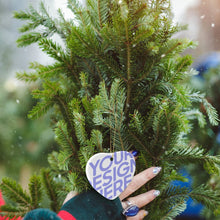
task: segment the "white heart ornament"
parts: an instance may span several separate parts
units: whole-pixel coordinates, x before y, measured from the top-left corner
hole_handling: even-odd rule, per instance
[[[86,165],[86,175],[90,183],[95,190],[107,199],[112,200],[116,198],[123,192],[134,176],[136,165],[134,157],[132,154],[126,151],[119,151],[112,153],[98,153],[92,156],[88,161]]]

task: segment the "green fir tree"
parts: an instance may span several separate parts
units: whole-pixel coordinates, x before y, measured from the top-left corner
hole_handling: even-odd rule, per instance
[[[204,72],[203,69],[199,76],[191,77],[189,83],[195,88],[201,91],[206,94],[208,100],[215,108],[219,115],[220,111],[220,102],[219,104],[220,92],[219,86],[220,84],[220,66],[207,68]],[[214,126],[206,119],[204,126],[200,129],[198,123],[195,119],[194,124],[193,123],[194,128],[190,135],[190,139],[195,143],[204,146],[208,150],[210,155],[219,155],[220,139],[219,126]],[[192,175],[196,176],[195,173],[201,172],[200,178],[194,179],[193,184],[198,186],[199,185],[206,182],[209,186],[211,188],[215,191],[219,191],[220,187],[220,177],[218,172],[207,172],[201,164],[191,164],[186,167]],[[214,211],[207,209],[208,208],[203,209],[202,214],[205,218],[205,219],[218,220],[220,215],[220,210],[218,206]],[[202,104],[200,107],[203,112],[204,110]]]
[[[73,13],[72,19],[65,19],[64,15],[59,9],[57,19],[51,16],[42,2],[38,11],[31,6],[27,11],[15,12],[14,17],[27,22],[20,28],[21,36],[17,42],[20,47],[27,46],[36,42],[42,50],[55,60],[52,65],[42,65],[38,63],[32,63],[30,67],[33,71],[29,73],[25,72],[17,74],[18,78],[27,82],[38,82],[39,88],[33,91],[33,95],[38,101],[35,107],[31,110],[29,117],[35,119],[45,114],[50,109],[54,110],[51,116],[57,143],[60,147],[60,151],[49,154],[50,171],[43,172],[42,178],[34,176],[31,180],[29,189],[30,195],[25,192],[12,180],[4,178],[1,185],[4,195],[14,201],[14,205],[4,207],[3,213],[14,215],[24,214],[28,211],[41,205],[38,201],[42,200],[42,180],[50,198],[52,210],[58,211],[59,207],[59,201],[63,201],[65,194],[72,189],[81,192],[92,188],[85,176],[85,169],[86,163],[91,156],[98,152],[108,152],[137,149],[140,153],[137,162],[137,173],[151,166],[162,166],[162,173],[144,186],[138,193],[154,188],[161,190],[161,196],[145,207],[149,212],[147,219],[173,219],[186,208],[186,200],[190,197],[196,201],[201,202],[210,210],[214,210],[220,206],[220,191],[215,191],[203,184],[195,188],[182,188],[172,185],[172,180],[183,180],[182,176],[178,174],[178,168],[188,163],[204,165],[207,171],[219,173],[220,157],[209,155],[207,150],[201,146],[192,146],[188,137],[193,128],[191,121],[197,119],[202,127],[206,118],[199,109],[194,107],[193,103],[202,103],[205,109],[211,124],[218,125],[218,118],[216,111],[201,93],[190,88],[184,82],[194,72],[189,70],[192,61],[191,57],[182,55],[183,50],[196,46],[191,41],[173,38],[174,34],[184,28],[173,24],[170,0],[87,0],[85,6],[81,5],[77,0],[68,0],[68,7]],[[55,42],[53,36],[60,36],[62,43]],[[51,182],[46,179],[51,177]]]

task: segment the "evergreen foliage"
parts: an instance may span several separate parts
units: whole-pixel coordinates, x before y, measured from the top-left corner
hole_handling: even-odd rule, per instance
[[[46,115],[37,120],[31,120],[27,118],[28,111],[29,112],[37,102],[31,97],[30,91],[35,87],[34,83],[28,86],[20,85],[16,87],[10,79],[3,84],[0,85],[0,90],[1,94],[0,99],[0,113],[0,164],[1,168],[0,179],[7,173],[8,177],[12,177],[17,180],[19,180],[20,175],[26,171],[28,166],[28,170],[39,170],[44,166],[48,166],[47,157],[50,151],[57,149],[57,144],[54,139],[54,133],[48,125],[50,122],[49,114]]]
[[[217,67],[211,68],[202,73],[198,76],[192,77],[189,82],[194,88],[198,89],[204,93],[206,93],[207,98],[213,105],[219,114],[220,110],[219,101],[219,85],[220,81],[219,80],[220,68],[218,65]],[[219,139],[219,126],[214,126],[206,119],[203,129],[195,129],[199,127],[197,121],[194,121],[194,128],[190,135],[190,138],[197,142],[199,145],[203,145],[208,152],[209,150],[210,155],[219,155],[219,148],[220,144]],[[204,171],[204,167],[201,163],[193,166],[189,165],[187,168],[191,174],[201,172],[202,175],[198,178],[194,180],[194,185],[198,186],[206,182],[213,191],[217,191],[220,189],[219,180],[219,174],[216,169],[209,173],[211,177]],[[203,208],[202,214],[205,219],[219,220],[219,206],[215,208],[214,212],[207,208]],[[200,109],[204,109],[203,104]]]
[[[20,185],[15,181],[11,179],[6,177],[2,179],[1,188],[4,194],[11,203],[1,206],[1,215],[11,217],[18,216],[24,216],[28,212],[34,209],[41,207],[46,204],[41,201],[44,200],[50,200],[50,209],[57,212],[61,206],[61,199],[58,195],[58,188],[60,188],[59,181],[54,181],[50,174],[49,174],[48,170],[42,170],[42,176],[33,175],[30,179],[29,186],[29,193],[22,189],[21,185]],[[43,193],[45,192],[44,189],[46,189],[47,199]]]
[[[209,119],[214,126],[218,123],[217,113],[208,101],[201,94],[190,89],[184,83],[191,73],[188,69],[192,62],[191,57],[180,54],[186,49],[194,47],[194,43],[187,40],[176,39],[172,36],[183,28],[173,24],[169,0],[118,0],[86,0],[86,6],[82,6],[77,0],[68,0],[68,7],[73,13],[73,20],[66,20],[60,10],[58,10],[59,19],[51,18],[42,2],[38,11],[31,7],[26,11],[15,12],[15,18],[28,22],[20,30],[23,34],[18,40],[18,46],[26,46],[36,42],[42,50],[54,59],[54,64],[46,66],[35,63],[31,64],[32,73],[19,73],[17,77],[27,82],[39,81],[39,88],[33,92],[33,96],[39,101],[29,114],[29,118],[36,118],[46,113],[50,108],[54,109],[52,117],[54,123],[56,139],[60,146],[59,152],[53,152],[49,157],[51,172],[43,172],[44,182],[52,202],[52,209],[57,211],[58,192],[62,194],[72,189],[80,192],[90,189],[85,173],[85,165],[89,158],[97,152],[108,152],[137,149],[141,153],[137,161],[137,172],[151,166],[162,166],[162,171],[159,176],[142,188],[139,192],[154,188],[161,190],[162,195],[147,206],[149,212],[148,219],[172,219],[186,208],[186,199],[190,196],[213,210],[220,205],[220,191],[214,192],[203,185],[194,189],[180,188],[172,186],[172,180],[183,179],[177,172],[181,165],[189,163],[205,163],[205,168],[210,172],[218,172],[220,161],[219,157],[211,156],[200,146],[191,146],[188,136],[192,129],[192,119],[199,118],[200,125],[204,125],[204,117],[201,111],[193,106],[194,102],[203,103]],[[57,189],[51,180],[60,176],[64,187]],[[31,192],[30,204],[36,204],[41,192],[36,193]],[[52,39],[54,34],[58,34],[65,46],[60,45]],[[12,188],[21,195],[14,182]],[[3,182],[2,189],[8,195]]]

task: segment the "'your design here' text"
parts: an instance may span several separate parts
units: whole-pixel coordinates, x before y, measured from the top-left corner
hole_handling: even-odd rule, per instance
[[[87,163],[86,170],[86,174],[89,181],[95,190],[108,199],[114,199],[119,196],[121,192],[125,189],[132,179],[134,174],[136,165],[134,158],[132,154],[126,151],[118,151],[120,152],[108,153],[100,153],[96,154],[92,157],[91,157]]]

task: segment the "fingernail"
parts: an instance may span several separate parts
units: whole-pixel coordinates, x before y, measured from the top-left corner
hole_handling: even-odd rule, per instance
[[[149,213],[149,212],[145,210],[144,213],[144,217],[148,215]]]
[[[158,197],[160,195],[160,191],[159,190],[155,190],[153,193],[155,197]]]
[[[155,174],[155,175],[159,173],[161,171],[161,167],[155,167],[153,170],[153,174]]]
[[[136,157],[139,155],[139,151],[135,150],[133,150],[132,153],[133,156]]]

